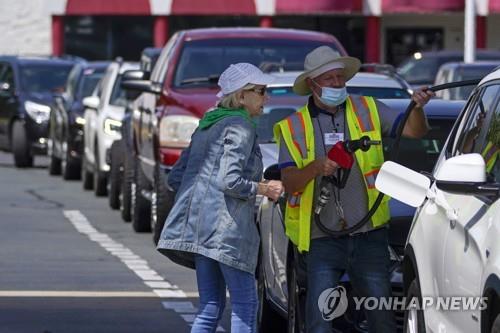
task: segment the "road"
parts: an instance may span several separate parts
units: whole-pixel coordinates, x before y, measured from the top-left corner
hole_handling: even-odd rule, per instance
[[[65,181],[58,177],[49,176],[46,168],[49,161],[43,157],[36,157],[34,169],[16,169],[13,164],[12,154],[0,153],[0,333],[37,332],[41,333],[114,332],[173,332],[180,333],[189,332],[198,304],[195,275],[193,271],[174,264],[155,250],[150,234],[138,234],[133,232],[131,225],[123,222],[118,212],[110,209],[106,198],[96,198],[93,193],[84,191],[80,181]],[[228,304],[218,332],[229,332],[230,309]]]

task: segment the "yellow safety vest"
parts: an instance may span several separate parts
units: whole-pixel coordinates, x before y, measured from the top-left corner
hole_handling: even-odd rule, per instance
[[[292,158],[300,170],[315,160],[315,145],[313,125],[307,105],[287,118],[275,124],[274,129],[275,140],[279,144],[282,137]],[[285,222],[286,234],[297,247],[300,252],[309,251],[310,239],[310,228],[312,217],[314,194],[314,178],[306,186],[302,192],[289,193],[285,213]],[[372,97],[350,96],[346,101],[346,116],[351,140],[358,139],[366,134],[373,140],[381,140],[380,120],[375,102]],[[368,195],[368,210],[372,207],[379,193],[375,188],[375,179],[381,166],[384,162],[382,145],[375,145],[365,152],[359,150],[355,152],[357,162],[363,175]],[[388,202],[390,198],[385,196],[371,220],[374,227],[382,226],[390,220],[390,214]],[[361,113],[357,111],[361,108],[367,108],[369,112]]]
[[[490,173],[492,169],[495,164],[497,158],[499,154],[500,149],[495,145],[491,142],[488,142],[488,143],[481,153],[485,161],[486,167],[486,171]]]

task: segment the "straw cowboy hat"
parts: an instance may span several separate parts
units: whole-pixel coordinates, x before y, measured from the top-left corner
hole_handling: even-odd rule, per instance
[[[304,64],[304,72],[296,78],[293,87],[293,91],[299,95],[307,95],[312,92],[306,82],[306,78],[314,78],[330,70],[342,68],[344,69],[346,81],[350,79],[359,71],[361,64],[360,60],[356,58],[346,56],[342,57],[338,52],[327,46],[320,46],[312,51],[306,56]]]

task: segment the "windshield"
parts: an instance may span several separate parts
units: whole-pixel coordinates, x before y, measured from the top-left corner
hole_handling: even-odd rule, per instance
[[[174,80],[174,87],[186,87],[216,85],[219,76],[229,65],[241,62],[249,62],[259,67],[265,72],[302,70],[305,57],[311,50],[325,44],[323,42],[287,39],[268,39],[226,38],[224,39],[198,40],[186,42],[181,54]],[[326,44],[336,50],[336,44]]]
[[[439,68],[439,64],[436,58],[423,58],[418,60],[415,59],[411,59],[404,63],[398,68],[398,72],[408,83],[412,84],[416,84],[429,82],[433,82],[436,74]]]
[[[457,74],[455,81],[469,80],[476,79],[482,79],[486,75],[495,69],[499,65],[485,65],[478,67],[465,67],[460,69]],[[453,89],[455,94],[453,99],[466,100],[470,95],[475,87],[474,85],[469,85],[461,87]]]
[[[72,68],[72,65],[58,65],[43,64],[39,65],[23,65],[20,70],[20,75],[21,85],[27,92],[34,93],[43,93],[62,92],[66,83],[69,74]]]
[[[86,97],[91,95],[100,79],[104,76],[105,68],[101,68],[103,69],[86,69],[83,74],[81,85],[81,95],[82,97]]]
[[[110,104],[112,105],[126,107],[127,105],[126,94],[125,90],[121,88],[121,85],[122,75],[118,75],[115,81],[111,95],[110,100]]]
[[[398,163],[401,164],[418,172],[423,171],[432,172],[432,171],[447,137],[456,119],[436,119],[428,118],[431,129],[422,139],[412,139],[402,137],[399,148]],[[390,149],[394,141],[394,138],[384,138],[383,142],[385,159],[387,160],[390,156]]]

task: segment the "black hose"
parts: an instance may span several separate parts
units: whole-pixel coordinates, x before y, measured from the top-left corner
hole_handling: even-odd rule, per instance
[[[322,223],[320,218],[320,214],[314,214],[314,219],[321,231],[333,237],[341,237],[350,234],[359,229],[369,221],[379,206],[384,196],[384,194],[380,192],[372,206],[367,213],[361,220],[351,227],[346,229],[337,231],[335,230],[331,230]],[[395,139],[390,150],[392,154],[388,160],[397,162],[399,151],[399,146],[403,130],[411,112],[417,103],[412,100],[409,104],[397,129]],[[476,85],[482,80],[480,79],[476,79],[472,80],[469,80],[454,82],[433,86],[426,89],[434,92],[446,89],[461,87],[463,86]]]

